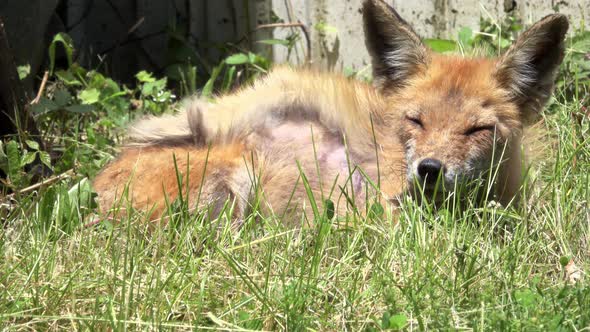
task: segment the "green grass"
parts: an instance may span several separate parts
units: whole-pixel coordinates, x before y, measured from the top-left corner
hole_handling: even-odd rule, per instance
[[[41,121],[54,147],[63,157],[52,166],[58,175],[72,168],[78,172],[39,190],[25,190],[27,177],[11,168],[9,187],[17,193],[0,199],[0,328],[7,331],[34,330],[314,330],[321,331],[402,329],[413,330],[589,330],[590,324],[590,231],[590,119],[581,105],[587,103],[588,85],[577,84],[576,72],[565,72],[560,75],[560,87],[544,117],[551,139],[544,142],[552,153],[532,169],[524,207],[514,208],[491,205],[459,211],[452,209],[435,210],[406,201],[398,216],[373,216],[366,220],[350,219],[346,227],[336,225],[321,216],[311,228],[295,229],[285,226],[276,218],[251,215],[237,231],[226,217],[212,222],[201,213],[188,213],[186,205],[174,203],[170,209],[171,223],[165,227],[153,227],[141,213],[131,213],[120,221],[92,223],[95,209],[85,176],[93,176],[113,153],[112,146],[120,135],[115,129],[119,118],[129,119],[128,104],[136,98],[157,113],[170,102],[167,96],[161,105],[153,96],[162,96],[153,85],[133,92],[107,83],[111,92],[101,91],[93,105],[96,113],[70,114],[59,111]],[[58,80],[50,94],[61,91],[64,108],[80,102],[72,91],[98,89],[106,79],[94,76],[97,86],[65,86]],[[581,272],[581,279],[571,283],[565,266],[571,259]],[[10,162],[27,159],[13,147]],[[162,82],[143,75],[143,84]]]
[[[224,219],[213,225],[199,214],[180,213],[168,227],[150,227],[140,213],[132,214],[118,223],[105,222],[91,226],[83,226],[87,211],[76,204],[60,206],[57,202],[67,199],[71,182],[67,180],[33,194],[15,196],[3,210],[6,215],[0,234],[0,325],[8,330],[79,329],[103,330],[150,329],[357,330],[401,327],[425,329],[468,329],[485,330],[514,329],[577,330],[590,327],[590,285],[587,277],[574,284],[568,283],[561,260],[572,259],[582,271],[589,271],[590,209],[590,159],[588,119],[579,124],[571,119],[577,104],[554,104],[545,122],[554,136],[554,154],[533,171],[536,179],[523,210],[492,207],[468,209],[463,214],[446,210],[437,213],[407,202],[398,220],[376,218],[356,221],[349,227],[336,227],[321,219],[314,228],[297,230],[287,228],[272,218],[247,220],[240,230],[232,232],[230,220]]]

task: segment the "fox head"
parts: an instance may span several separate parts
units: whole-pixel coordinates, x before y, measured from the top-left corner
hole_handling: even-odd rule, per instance
[[[420,38],[395,10],[381,0],[366,0],[363,6],[363,15],[366,43],[372,59],[374,83],[388,100],[385,118],[404,147],[407,165],[407,179],[410,186],[420,182],[426,193],[441,185],[452,188],[458,182],[481,177],[494,163],[502,161],[508,167],[516,167],[503,178],[501,186],[508,196],[512,196],[517,189],[513,176],[520,175],[519,138],[524,124],[542,110],[552,91],[556,72],[562,60],[564,51],[564,38],[569,26],[565,16],[557,14],[545,17],[523,33],[506,53],[497,58],[471,58],[435,54],[424,45]]]

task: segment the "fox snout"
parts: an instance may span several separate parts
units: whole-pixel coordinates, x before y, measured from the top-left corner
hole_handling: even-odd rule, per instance
[[[476,156],[468,156],[464,159],[450,158],[440,158],[433,156],[418,157],[408,162],[407,177],[408,182],[411,187],[418,186],[428,192],[452,190],[458,184],[463,185],[474,179],[480,178],[491,166],[491,160],[485,156],[480,155]]]
[[[419,162],[416,169],[416,173],[418,180],[426,185],[430,186],[434,186],[439,178],[443,178],[445,174],[446,170],[443,164],[439,160],[431,158],[427,158]]]
[[[455,181],[462,179],[455,179],[462,172],[451,165],[449,165],[442,160],[434,157],[426,157],[422,158],[418,158],[409,164],[408,173],[408,181],[411,186],[418,186],[427,192],[431,193],[435,191],[440,191],[454,187]]]

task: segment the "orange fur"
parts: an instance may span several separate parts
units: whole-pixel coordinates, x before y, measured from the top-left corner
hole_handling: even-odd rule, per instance
[[[227,175],[234,172],[241,162],[243,147],[237,144],[214,149],[210,151],[206,149],[196,149],[188,146],[180,147],[133,147],[124,149],[117,160],[111,163],[94,181],[94,189],[100,193],[99,198],[100,206],[104,208],[116,206],[122,210],[126,209],[129,203],[133,207],[147,211],[154,217],[160,216],[166,207],[166,200],[170,203],[178,197],[180,193],[189,201],[189,205],[195,206],[198,198],[201,206],[222,203],[226,200],[234,198],[231,192],[233,184]],[[177,175],[181,177],[183,184],[179,185]],[[214,210],[219,210],[220,206],[214,206]],[[129,198],[130,202],[124,201]]]

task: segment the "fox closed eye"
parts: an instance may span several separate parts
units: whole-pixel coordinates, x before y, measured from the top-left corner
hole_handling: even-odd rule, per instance
[[[486,132],[494,132],[495,130],[495,126],[493,125],[488,125],[486,126],[476,126],[469,129],[465,131],[464,135],[466,136],[470,136],[479,133]]]
[[[421,128],[422,129],[424,129],[424,126],[422,122],[419,118],[416,117],[406,116],[406,119],[413,124]]]

